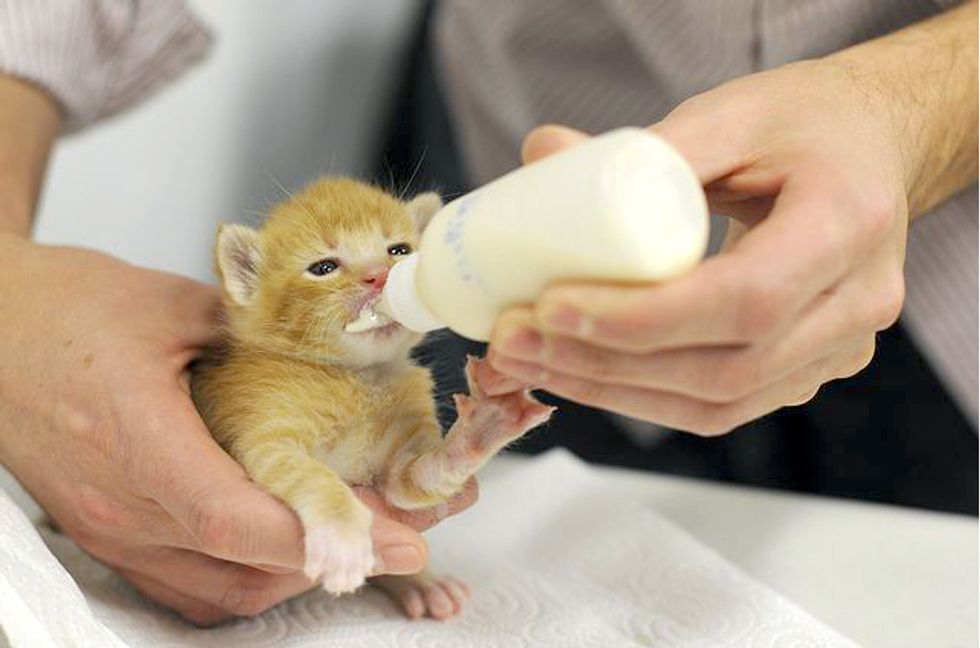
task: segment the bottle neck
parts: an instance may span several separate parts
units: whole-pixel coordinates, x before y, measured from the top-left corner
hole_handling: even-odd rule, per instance
[[[426,332],[446,327],[445,323],[427,307],[417,289],[417,270],[419,259],[417,252],[405,257],[391,268],[381,298],[375,308],[379,312],[389,317],[409,329],[418,332]]]

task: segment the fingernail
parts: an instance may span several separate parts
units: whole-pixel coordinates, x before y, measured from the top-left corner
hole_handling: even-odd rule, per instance
[[[535,331],[529,328],[519,328],[505,340],[503,345],[504,351],[510,355],[523,358],[534,359],[540,356],[543,346],[543,341],[541,335]]]
[[[401,575],[414,574],[422,570],[424,566],[421,554],[415,546],[408,544],[384,547],[379,554],[379,564],[375,567],[378,573]]]

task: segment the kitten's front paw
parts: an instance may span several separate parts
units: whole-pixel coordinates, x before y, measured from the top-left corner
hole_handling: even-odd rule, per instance
[[[495,435],[501,438],[514,438],[535,427],[548,421],[556,408],[542,404],[533,397],[527,387],[490,396],[480,382],[499,376],[486,359],[468,356],[465,368],[465,373],[469,389],[469,395],[458,394],[453,396],[460,418],[485,427],[500,426]]]
[[[528,431],[548,421],[555,410],[552,406],[545,405],[536,400],[527,388],[491,396],[481,385],[481,380],[495,373],[486,360],[469,356],[465,371],[470,392],[469,395],[453,394],[458,416],[457,423],[467,438],[470,453],[474,456],[480,456],[489,452],[495,452],[508,443],[518,438]]]
[[[314,580],[322,580],[323,589],[333,594],[352,592],[362,585],[373,570],[375,563],[371,534],[371,512],[365,507],[349,520],[324,520],[311,524],[305,524],[305,575]]]

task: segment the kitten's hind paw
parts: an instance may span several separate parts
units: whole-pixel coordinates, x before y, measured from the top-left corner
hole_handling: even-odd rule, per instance
[[[354,591],[363,584],[375,565],[375,561],[370,530],[370,513],[366,525],[359,520],[356,524],[349,521],[339,521],[331,520],[312,525],[305,525],[305,543],[306,557],[304,573],[313,580],[321,579],[324,590],[336,595]]]
[[[451,576],[436,576],[425,572],[407,576],[381,576],[372,579],[372,583],[377,585],[397,604],[401,606],[407,617],[414,619],[429,616],[438,620],[444,620],[459,614],[470,597],[470,590],[466,584]]]

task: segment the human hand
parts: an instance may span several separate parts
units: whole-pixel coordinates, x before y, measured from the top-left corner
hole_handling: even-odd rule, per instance
[[[551,286],[533,307],[514,308],[497,321],[488,356],[497,370],[572,400],[700,434],[719,434],[783,406],[805,403],[828,381],[853,375],[868,364],[875,350],[875,333],[896,321],[904,299],[903,266],[908,218],[909,161],[893,102],[856,78],[848,66],[830,59],[796,64],[739,79],[686,101],[651,129],[675,146],[691,164],[704,185],[712,212],[732,217],[748,227],[748,233],[686,275],[661,285],[632,286],[573,284]],[[527,163],[580,141],[586,135],[560,127],[542,127],[526,138],[523,157]]]
[[[144,594],[198,624],[211,624],[232,616],[256,614],[314,586],[303,574],[302,529],[293,512],[249,481],[242,469],[212,440],[189,399],[187,365],[213,339],[219,300],[213,288],[180,277],[138,268],[99,253],[77,249],[39,246],[13,236],[0,234],[0,258],[6,260],[0,295],[4,308],[0,329],[0,459],[61,528],[91,555],[110,566]],[[383,573],[415,573],[426,563],[426,544],[416,532],[438,521],[434,511],[404,512],[388,510],[372,492],[362,492],[363,499],[376,510],[372,537]],[[449,505],[449,514],[466,508],[476,497],[475,482]]]

